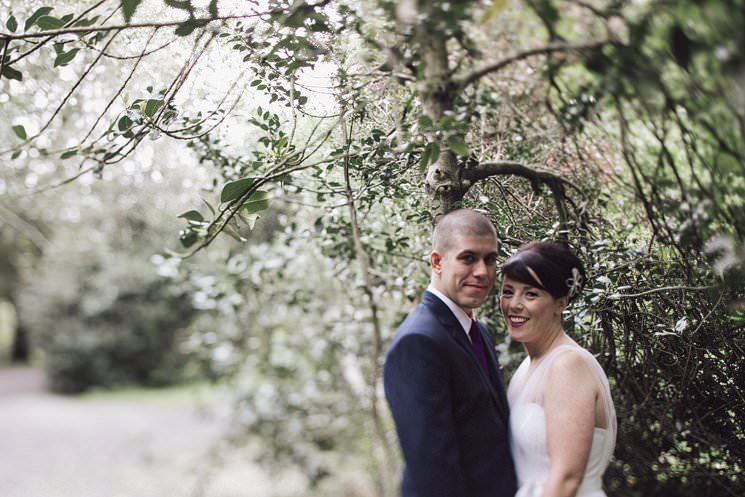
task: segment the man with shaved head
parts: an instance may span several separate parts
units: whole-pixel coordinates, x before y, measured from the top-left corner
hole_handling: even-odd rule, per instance
[[[421,301],[399,328],[386,357],[384,372],[385,391],[396,426],[405,462],[401,491],[402,497],[513,497],[516,491],[516,479],[509,446],[507,401],[491,337],[474,318],[473,311],[485,301],[496,279],[497,240],[495,228],[488,218],[474,210],[460,209],[444,215],[434,228],[430,255],[431,281]]]

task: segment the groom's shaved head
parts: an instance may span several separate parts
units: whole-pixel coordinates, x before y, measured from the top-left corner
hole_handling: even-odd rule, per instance
[[[497,239],[497,233],[495,228],[491,221],[484,215],[471,209],[459,209],[450,212],[442,216],[435,226],[432,235],[432,250],[444,255],[451,247],[454,241],[461,236],[491,236]]]

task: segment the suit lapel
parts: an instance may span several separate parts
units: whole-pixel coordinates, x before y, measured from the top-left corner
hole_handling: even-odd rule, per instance
[[[487,361],[489,365],[489,371],[484,373],[484,377],[489,383],[492,392],[498,407],[505,415],[507,412],[507,404],[504,392],[504,388],[499,369],[493,344],[491,339],[485,331],[482,325],[477,322],[478,327],[484,343],[487,356]],[[468,344],[475,358],[470,342]],[[484,371],[480,367],[479,371]]]
[[[507,414],[509,410],[508,403],[506,396],[506,391],[503,380],[503,376],[496,353],[495,347],[489,334],[479,325],[486,346],[488,361],[490,364],[490,373],[493,383],[498,386],[495,389],[504,413]]]
[[[487,337],[482,326],[478,324],[479,330],[486,346],[488,363],[490,371],[484,371],[479,364],[471,343],[457,319],[444,302],[429,292],[425,292],[422,303],[430,307],[456,344],[461,348],[471,357],[479,372],[481,380],[486,384],[498,410],[506,417],[507,413],[507,404],[503,394],[504,388],[498,372],[496,359],[491,339]]]

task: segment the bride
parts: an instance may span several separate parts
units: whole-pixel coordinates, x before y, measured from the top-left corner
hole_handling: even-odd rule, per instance
[[[500,305],[511,338],[523,343],[528,355],[513,376],[508,389],[510,409],[511,446],[517,474],[519,488],[516,497],[606,497],[602,487],[602,476],[612,455],[616,437],[616,418],[607,378],[595,358],[564,333],[562,326],[562,313],[568,304],[580,291],[586,278],[582,263],[566,246],[551,242],[533,242],[521,247],[516,254],[504,263]]]

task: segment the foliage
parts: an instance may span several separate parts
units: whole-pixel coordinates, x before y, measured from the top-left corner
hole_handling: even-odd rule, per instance
[[[598,353],[611,377],[621,425],[616,459],[607,477],[609,495],[741,495],[743,487],[743,372],[737,365],[742,349],[744,166],[742,0],[695,2],[501,2],[325,1],[315,3],[272,1],[257,10],[244,6],[232,13],[221,1],[197,9],[191,2],[170,2],[158,22],[138,23],[156,2],[125,1],[105,20],[96,7],[71,16],[48,9],[7,17],[1,79],[18,115],[3,132],[16,144],[1,152],[12,160],[54,157],[78,163],[78,170],[101,173],[126,162],[146,138],[185,140],[199,163],[213,168],[214,178],[201,203],[182,213],[181,243],[190,256],[215,242],[220,233],[251,242],[245,252],[217,247],[203,266],[183,266],[185,283],[201,311],[189,348],[211,375],[234,377],[238,391],[236,428],[269,441],[266,457],[301,465],[315,484],[349,455],[366,453],[378,495],[392,494],[391,426],[379,404],[378,371],[385,341],[425,285],[425,234],[434,216],[460,205],[486,209],[498,224],[504,257],[524,240],[547,237],[565,240],[579,250],[595,275],[569,323],[576,338]],[[119,68],[119,83],[106,89],[102,107],[84,126],[88,133],[48,150],[43,140],[94,67]],[[62,73],[75,69],[75,84],[57,95],[61,106],[35,123],[19,103],[30,82],[45,78],[49,69]],[[229,50],[236,80],[205,98],[185,96],[193,75],[220,50]],[[314,67],[331,66],[333,98],[324,100],[303,79]],[[149,56],[179,54],[150,76],[140,74]],[[514,365],[521,352],[506,339],[500,346],[503,362]],[[483,314],[493,327],[501,326],[497,310],[487,306]],[[233,126],[244,130],[238,139],[223,129]],[[69,257],[83,263],[79,247]]]
[[[600,126],[614,134],[629,172],[619,176],[620,183],[635,193],[646,218],[624,216],[612,224],[613,231],[595,240],[590,258],[603,277],[593,289],[589,307],[592,325],[603,332],[611,355],[607,366],[614,380],[621,424],[616,463],[608,478],[616,492],[637,495],[739,495],[742,491],[743,440],[742,371],[735,359],[742,353],[742,249],[745,218],[745,192],[740,178],[745,170],[742,108],[735,97],[738,84],[733,76],[742,71],[741,18],[730,14],[741,9],[737,2],[684,3],[657,17],[642,7],[626,18],[627,44],[610,46],[584,64],[588,72],[579,72],[563,62],[552,68],[557,109],[579,107],[576,120],[566,120],[576,128]],[[625,203],[619,204],[626,213],[634,211]],[[617,123],[611,128],[607,123],[611,117]]]
[[[174,225],[173,215],[158,210],[148,211],[132,207],[133,198],[115,184],[107,187],[102,194],[82,193],[79,207],[70,207],[69,220],[59,219],[54,223],[54,232],[19,297],[19,313],[27,325],[35,348],[43,352],[43,362],[51,387],[60,392],[78,392],[97,387],[109,387],[133,384],[156,386],[182,381],[193,375],[189,365],[189,356],[182,347],[195,311],[186,287],[175,286],[168,277],[158,274],[151,258],[161,247],[158,233],[169,233]],[[97,228],[84,234],[80,233],[78,223]],[[144,188],[148,191],[157,191],[153,185]]]

